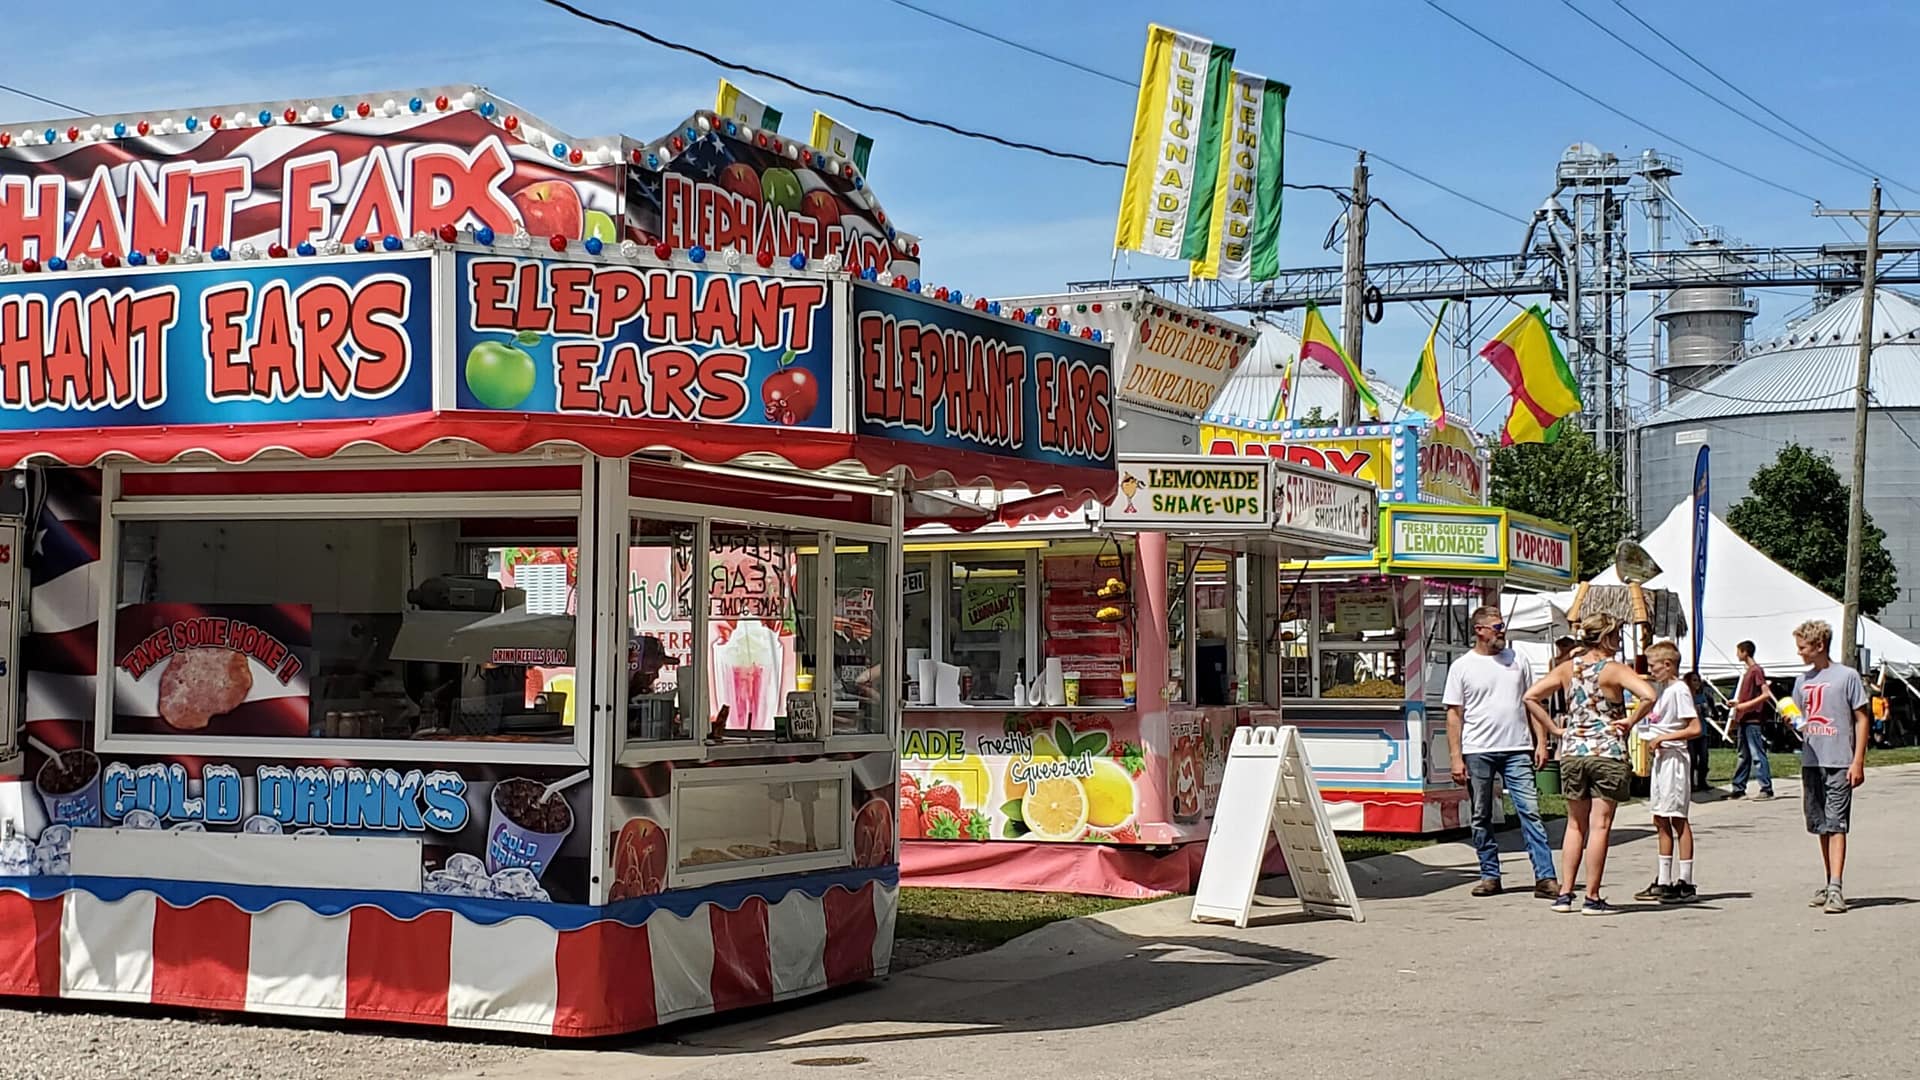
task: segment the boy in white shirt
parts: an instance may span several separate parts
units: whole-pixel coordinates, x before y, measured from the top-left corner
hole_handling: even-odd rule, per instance
[[[1661,640],[1647,649],[1650,681],[1662,688],[1656,701],[1639,703],[1636,712],[1637,731],[1651,753],[1650,802],[1658,835],[1658,860],[1656,881],[1634,896],[1636,900],[1664,903],[1692,903],[1698,898],[1693,882],[1694,838],[1689,819],[1691,778],[1689,742],[1700,734],[1701,724],[1690,689],[1678,678],[1679,650],[1673,642]]]

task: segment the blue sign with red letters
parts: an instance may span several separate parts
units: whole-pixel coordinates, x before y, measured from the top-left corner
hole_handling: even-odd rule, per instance
[[[1111,352],[1106,346],[979,313],[903,291],[855,285],[851,328],[853,395],[856,434],[1050,464],[1111,469],[1116,425]]]
[[[456,259],[455,312],[456,405],[459,409],[828,429],[833,425],[833,294],[829,283],[819,278],[733,274],[666,266],[645,266],[465,253]]]
[[[431,411],[433,324],[430,257],[422,253],[292,261],[214,262],[44,276],[23,274],[0,277],[0,431],[365,419]]]

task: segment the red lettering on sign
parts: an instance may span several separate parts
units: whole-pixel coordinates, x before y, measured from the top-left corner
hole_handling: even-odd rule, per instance
[[[134,163],[129,168],[131,180],[127,185],[127,221],[129,228],[129,249],[142,251],[161,250],[176,252],[187,247],[188,231],[193,219],[191,204],[194,162],[174,162],[159,166],[157,186],[141,163]]]
[[[0,175],[0,257],[16,263],[30,257],[46,260],[59,251],[57,242],[64,217],[66,188],[63,179],[57,176]]]
[[[243,158],[196,165],[191,174],[191,196],[202,203],[201,224],[201,246],[208,250],[229,244],[233,214],[237,204],[252,194],[252,164]]]
[[[327,202],[316,199],[316,195],[333,189],[338,183],[338,160],[332,152],[325,152],[290,159],[283,168],[282,199],[282,233],[285,243],[292,246],[328,237],[331,220],[331,207]]]
[[[442,145],[415,149],[408,158],[409,190],[412,196],[409,232],[436,232],[443,224],[458,227],[484,225],[510,235],[521,220],[501,187],[513,172],[513,161],[497,136],[489,136],[467,152]]]
[[[109,168],[104,164],[97,167],[82,197],[80,205],[62,248],[62,256],[70,259],[79,252],[95,258],[109,250],[116,253],[126,250],[126,230],[112,184]]]
[[[469,262],[468,285],[472,325],[477,330],[512,330],[516,324],[510,304],[516,267],[510,260],[476,260]]]
[[[596,311],[594,333],[599,338],[611,338],[615,329],[635,317],[640,311],[646,292],[642,278],[638,272],[627,268],[604,268],[594,275],[593,283]]]
[[[592,332],[594,325],[593,318],[586,305],[595,268],[587,265],[556,265],[551,270],[549,277],[551,288],[554,333],[565,335],[585,335]]]

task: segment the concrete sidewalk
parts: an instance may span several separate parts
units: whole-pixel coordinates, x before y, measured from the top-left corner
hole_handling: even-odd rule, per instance
[[[741,1019],[684,1025],[601,1049],[545,1051],[483,1075],[583,1080],[653,1078],[815,1077],[826,1067],[845,1075],[920,1077],[1364,1076],[1369,1080],[1462,1076],[1749,1077],[1793,1076],[1911,1077],[1920,1072],[1920,1037],[1910,1019],[1913,941],[1920,930],[1920,868],[1912,861],[1909,821],[1920,800],[1920,767],[1872,769],[1855,802],[1855,845],[1846,881],[1854,912],[1829,917],[1805,906],[1822,879],[1815,840],[1805,834],[1796,784],[1781,783],[1776,801],[1716,801],[1695,807],[1701,904],[1689,907],[1634,906],[1629,896],[1652,878],[1655,846],[1644,805],[1622,811],[1606,894],[1628,910],[1607,919],[1554,914],[1519,887],[1532,881],[1523,854],[1508,854],[1510,894],[1482,900],[1468,896],[1476,863],[1463,843],[1353,863],[1368,920],[1360,925],[1303,918],[1284,900],[1248,930],[1189,924],[1185,898],[1049,926],[995,951],[915,970],[871,987]]]

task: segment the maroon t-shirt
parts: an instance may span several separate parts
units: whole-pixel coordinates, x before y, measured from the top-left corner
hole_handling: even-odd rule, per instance
[[[1747,667],[1738,685],[1735,697],[1735,701],[1746,701],[1762,694],[1766,691],[1767,685],[1764,671],[1759,665],[1755,664]],[[1762,703],[1752,706],[1736,716],[1737,721],[1758,721],[1765,718],[1767,705]]]

